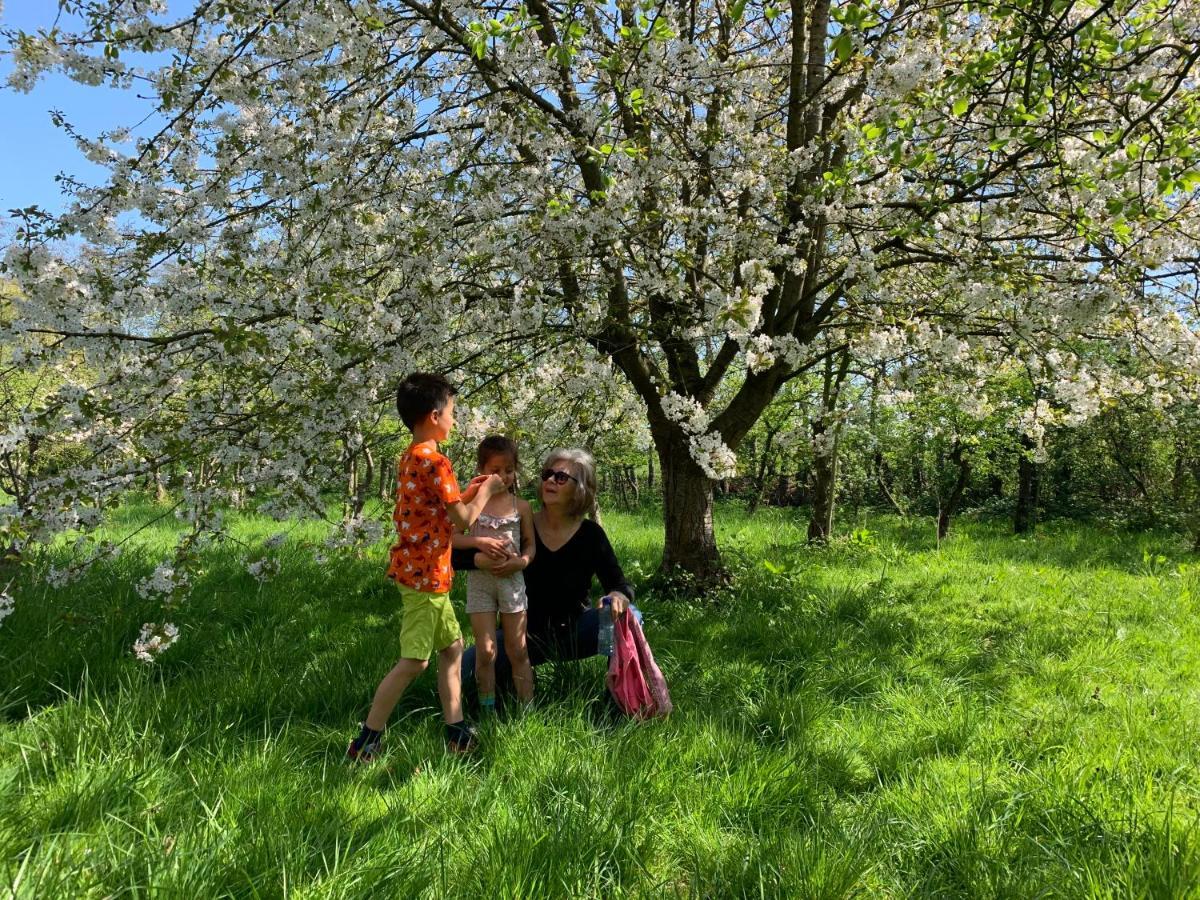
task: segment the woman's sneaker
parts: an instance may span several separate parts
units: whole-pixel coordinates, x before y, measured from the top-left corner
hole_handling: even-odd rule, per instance
[[[464,721],[455,724],[446,726],[447,748],[451,753],[462,754],[469,753],[477,748],[478,740],[477,729]]]

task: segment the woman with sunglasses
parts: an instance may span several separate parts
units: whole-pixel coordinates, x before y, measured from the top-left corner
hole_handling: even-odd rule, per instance
[[[583,449],[559,449],[551,452],[542,467],[539,493],[541,503],[533,517],[536,551],[524,574],[528,606],[527,643],[531,663],[535,666],[544,661],[582,659],[598,654],[599,616],[611,614],[614,620],[631,607],[632,592],[604,530],[596,520],[596,477],[592,455]],[[492,569],[503,561],[481,552],[455,550],[452,563],[454,570]],[[497,633],[496,686],[511,684],[511,668],[505,653],[502,634]],[[605,595],[611,598],[611,612],[592,606],[589,600],[593,577],[597,578]],[[462,660],[462,683],[472,685],[476,652],[473,647],[467,649]]]

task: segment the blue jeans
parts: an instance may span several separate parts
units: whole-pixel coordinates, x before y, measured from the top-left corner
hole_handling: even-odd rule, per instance
[[[564,661],[584,659],[598,655],[599,616],[600,610],[589,607],[580,614],[573,634],[557,635],[527,635],[527,644],[532,667],[547,661]],[[512,669],[506,653],[502,628],[497,628],[495,672],[497,691],[512,689]],[[476,649],[473,644],[464,651],[461,664],[461,677],[465,689],[474,690]],[[643,622],[643,615],[632,603],[629,608],[637,618],[639,623]]]

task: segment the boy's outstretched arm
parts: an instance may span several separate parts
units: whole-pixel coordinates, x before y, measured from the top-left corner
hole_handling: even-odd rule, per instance
[[[470,498],[453,503],[449,503],[446,507],[449,518],[456,529],[465,530],[472,525],[490,498],[496,494],[507,489],[502,477],[494,473],[481,482],[473,478],[473,483],[478,483],[478,487],[472,495],[469,487],[466,496]]]

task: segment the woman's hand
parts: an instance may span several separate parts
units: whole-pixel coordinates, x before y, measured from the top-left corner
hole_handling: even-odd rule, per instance
[[[503,561],[508,559],[512,556],[510,544],[507,540],[493,537],[480,536],[475,538],[475,549],[495,560]]]
[[[627,610],[630,605],[630,601],[625,595],[618,591],[613,591],[607,595],[610,599],[610,610],[612,619],[615,623],[623,613]]]

